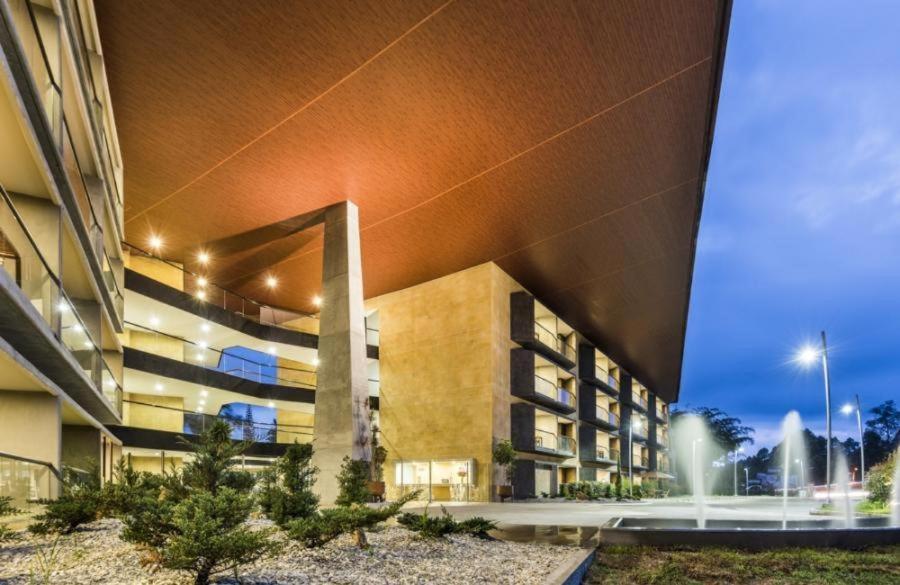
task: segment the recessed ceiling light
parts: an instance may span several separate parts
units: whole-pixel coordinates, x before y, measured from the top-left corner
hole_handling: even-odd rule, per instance
[[[269,354],[274,355],[275,355],[277,351],[275,347],[274,346],[270,346],[267,351],[268,351]]]
[[[151,316],[149,320],[150,324],[154,327],[159,326],[160,322],[159,318],[155,316]]]
[[[154,387],[157,392],[162,392],[164,388],[162,384],[160,383],[156,383]]]
[[[205,332],[209,332],[211,328],[209,324],[208,323],[205,323],[201,324],[201,330]]]
[[[198,286],[203,287],[205,287],[208,283],[207,279],[205,277],[202,276],[198,277],[197,282]]]
[[[57,306],[58,310],[63,313],[67,311],[68,311],[69,307],[67,303],[64,301],[60,301]]]
[[[201,390],[200,393],[201,396],[204,397],[208,396],[208,391],[204,389],[205,390]]]
[[[277,278],[273,276],[270,276],[266,278],[266,284],[269,288],[273,288],[277,286],[278,282]]]
[[[149,242],[150,248],[154,250],[158,250],[163,246],[163,241],[161,237],[157,235],[151,235]]]
[[[314,357],[312,361],[312,362],[314,366],[318,366],[320,363],[320,361],[318,357]]]
[[[204,410],[203,406],[198,406],[196,410],[196,411],[201,413],[205,411]]]
[[[199,342],[198,343],[199,347],[205,349],[209,346],[208,345],[206,341],[201,341]]]
[[[84,332],[83,331],[84,329],[83,328],[79,323],[77,323],[73,325],[73,330],[78,333]]]
[[[90,340],[84,342],[84,346],[88,348],[92,347],[93,345]]]
[[[206,298],[206,292],[202,290],[198,290],[196,293],[196,297],[200,300],[205,300]]]
[[[273,408],[275,407],[275,403],[273,401],[269,401],[267,404],[268,407]]]
[[[322,302],[322,298],[318,295],[317,295],[313,297],[313,304],[318,307],[321,306]]]
[[[198,255],[198,261],[203,264],[207,264],[208,263],[210,259],[210,255],[206,252],[205,251],[201,251]]]

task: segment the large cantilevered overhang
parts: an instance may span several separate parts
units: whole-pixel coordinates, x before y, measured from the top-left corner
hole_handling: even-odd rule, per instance
[[[212,279],[254,297],[263,294],[262,275],[270,270],[279,276],[278,290],[264,295],[269,302],[309,311],[321,281],[321,233],[295,230],[284,221],[348,198],[360,207],[365,297],[384,294],[492,260],[669,402],[677,399],[696,240],[730,15],[730,2],[707,0],[568,2],[443,1],[261,2],[211,0],[136,2],[97,0],[97,16],[126,172],[126,237],[143,244],[153,232],[164,236],[166,256],[191,263],[200,247],[213,247]]]

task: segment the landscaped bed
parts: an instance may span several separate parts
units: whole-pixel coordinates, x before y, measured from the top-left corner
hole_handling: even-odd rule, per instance
[[[634,583],[639,584],[662,583],[668,585],[702,583],[707,584],[849,584],[892,585],[900,582],[900,546],[878,547],[859,551],[828,549],[782,549],[774,551],[752,552],[735,549],[713,548],[692,549],[680,548],[663,550],[636,546],[609,546],[598,549],[596,560],[587,581],[596,584],[611,584]]]
[[[540,583],[567,560],[574,549],[548,545],[528,544],[486,540],[464,535],[452,535],[439,539],[427,539],[398,526],[392,526],[368,533],[369,549],[359,549],[347,534],[319,548],[309,549],[285,538],[285,547],[277,555],[240,568],[239,577],[243,584],[346,583],[514,583],[519,584]],[[84,525],[71,534],[60,537],[52,563],[53,575],[48,581],[41,578],[41,564],[52,555],[53,536],[36,537],[25,532],[19,533],[19,538],[0,546],[0,583],[20,584],[33,583],[63,583],[67,585],[108,584],[141,584],[170,585],[191,583],[192,579],[187,573],[141,566],[142,554],[136,547],[118,538],[123,525],[118,520],[106,519]],[[219,583],[238,583],[230,575],[220,577]],[[256,520],[253,525],[272,526],[268,520]]]

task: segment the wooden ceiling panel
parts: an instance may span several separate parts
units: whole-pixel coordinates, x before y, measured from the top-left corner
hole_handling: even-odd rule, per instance
[[[210,241],[229,248],[215,276],[259,296],[263,272],[277,273],[281,283],[268,301],[308,310],[320,284],[321,240],[318,234],[263,241],[269,227],[346,198],[360,205],[366,295],[380,295],[493,259],[593,339],[610,343],[620,361],[673,399],[677,394],[693,250],[729,14],[729,3],[714,0],[569,2],[452,0],[296,2],[212,0],[131,3],[97,0],[101,36],[126,169],[126,235],[140,245],[153,231],[164,235],[167,255],[184,261]],[[246,251],[230,249],[246,240]]]

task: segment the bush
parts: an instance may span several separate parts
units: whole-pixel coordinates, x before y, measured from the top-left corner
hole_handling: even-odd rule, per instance
[[[883,462],[873,466],[868,471],[866,477],[866,487],[869,492],[868,500],[873,503],[885,505],[890,501],[891,495],[891,489],[895,467],[898,458],[897,454],[892,454]]]
[[[369,473],[369,462],[364,460],[353,460],[345,456],[342,463],[341,469],[337,477],[339,488],[339,494],[335,501],[337,506],[349,506],[355,504],[364,504],[370,500],[370,492],[368,487]]]
[[[504,471],[505,479],[508,485],[512,483],[512,475],[514,471],[517,460],[517,453],[510,440],[506,439],[498,442],[494,447],[492,453],[493,462],[499,466]]]
[[[442,516],[427,516],[427,506],[423,514],[404,513],[398,517],[398,523],[408,529],[417,533],[426,538],[440,538],[450,534],[467,534],[481,538],[490,538],[488,532],[496,528],[496,522],[480,517],[476,517],[460,522],[456,521],[442,505]]]
[[[173,507],[171,519],[171,533],[161,552],[162,564],[168,568],[194,573],[196,584],[206,584],[212,574],[236,570],[240,565],[253,562],[274,551],[278,545],[269,539],[271,530],[250,531],[244,524],[253,506],[252,500],[232,488],[221,486],[215,492],[199,491]]]
[[[289,537],[299,542],[308,548],[320,547],[344,533],[353,533],[356,544],[361,548],[367,548],[368,544],[364,529],[371,528],[397,515],[404,504],[417,498],[421,492],[417,490],[407,494],[395,502],[378,508],[371,508],[362,503],[322,510],[306,518],[298,519],[287,523],[286,528]]]
[[[12,506],[12,497],[4,496],[0,498],[0,518],[17,514],[21,512],[20,510]],[[0,543],[1,543],[12,538],[14,533],[4,524],[0,524]]]
[[[259,497],[260,506],[263,512],[278,525],[284,527],[289,521],[310,516],[315,513],[318,503],[318,498],[312,491],[317,469],[311,465],[313,450],[312,445],[295,443],[286,449],[286,453],[260,475],[262,487]]]
[[[100,515],[104,517],[122,517],[145,496],[152,496],[157,494],[163,482],[163,476],[147,472],[135,472],[129,459],[121,458],[113,472],[113,481],[106,483],[101,490],[100,501]]]
[[[40,500],[45,507],[44,511],[35,517],[35,522],[28,527],[29,531],[35,534],[68,534],[75,530],[78,526],[95,520],[99,517],[102,507],[99,472],[77,477],[70,473],[65,474],[61,487],[62,492],[56,500]]]

